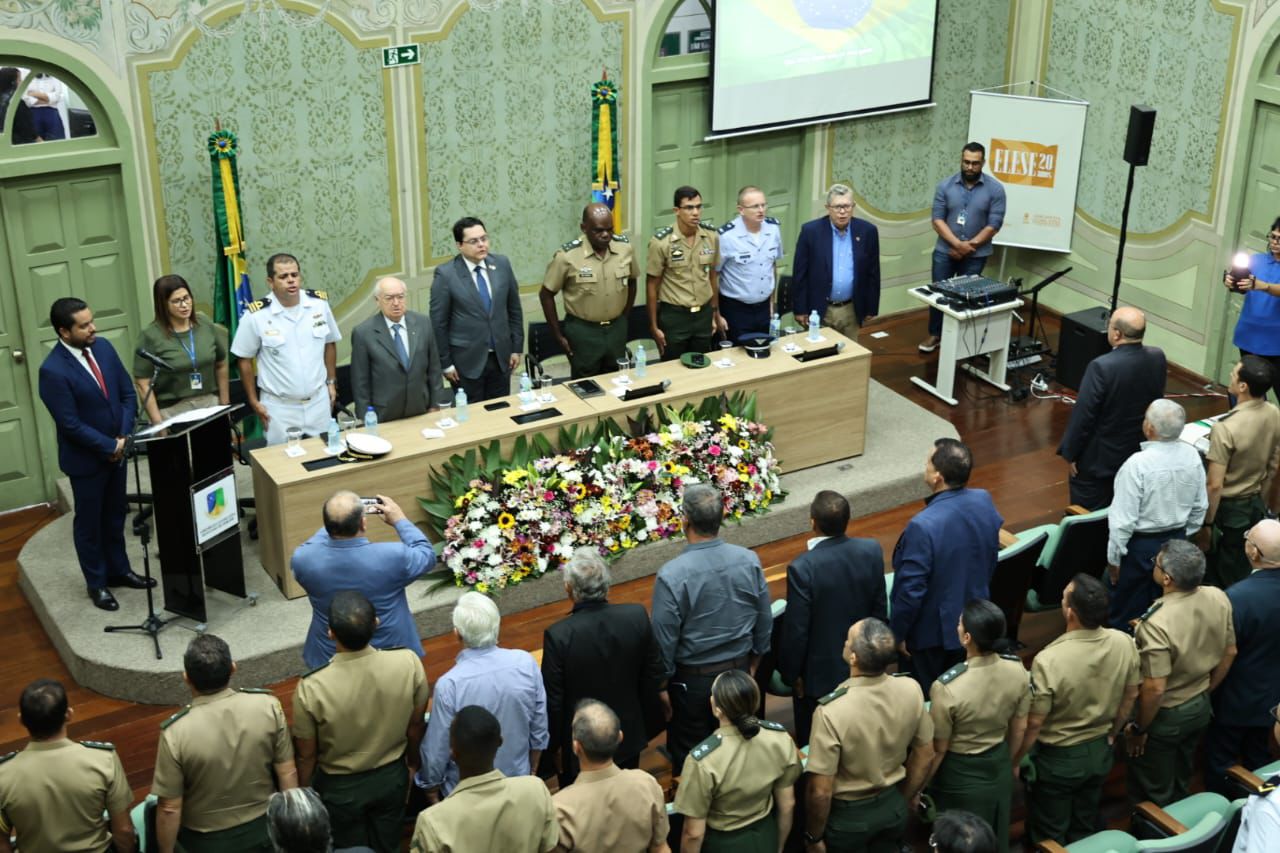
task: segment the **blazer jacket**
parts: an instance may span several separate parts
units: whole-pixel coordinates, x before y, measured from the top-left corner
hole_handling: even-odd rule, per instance
[[[104,337],[98,337],[90,350],[103,375],[108,394],[105,399],[94,377],[60,344],[55,344],[39,369],[39,395],[52,416],[57,432],[59,467],[68,476],[90,476],[104,469],[116,448],[116,438],[132,433],[136,415],[137,399],[132,380],[113,347]]]
[[[350,374],[356,417],[361,418],[371,404],[381,422],[421,415],[433,406],[441,406],[447,401],[442,382],[442,369],[431,323],[425,315],[410,311],[400,321],[404,329],[401,336],[409,358],[408,370],[402,366],[385,319],[380,312],[358,325],[351,333],[352,348]]]
[[[832,275],[832,227],[828,217],[824,216],[801,225],[792,266],[792,298],[795,317],[807,317],[814,308],[823,316],[831,293]],[[853,304],[859,324],[866,316],[878,315],[880,295],[880,264],[877,226],[864,220],[853,218],[850,223],[854,270]]]
[[[486,276],[491,295],[492,311],[486,312],[464,258],[460,255],[436,268],[430,293],[430,314],[442,365],[456,367],[460,374],[472,380],[482,376],[490,347],[505,370],[511,353],[521,353],[524,339],[523,317],[517,282],[509,262],[504,256],[491,254],[484,260]]]

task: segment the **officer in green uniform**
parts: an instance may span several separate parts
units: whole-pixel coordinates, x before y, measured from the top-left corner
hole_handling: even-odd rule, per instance
[[[1222,590],[1200,585],[1205,571],[1204,555],[1195,545],[1184,540],[1172,540],[1165,544],[1155,559],[1153,578],[1162,588],[1162,595],[1138,621],[1135,632],[1142,679],[1135,720],[1125,729],[1128,756],[1128,790],[1133,803],[1149,800],[1162,807],[1187,796],[1196,748],[1211,719],[1209,693],[1223,680],[1237,653],[1230,601]]]
[[[1064,589],[1062,607],[1066,631],[1034,657],[1031,673],[1032,698],[1026,733],[1015,760],[1030,754],[1030,768],[1023,777],[1027,782],[1028,834],[1032,842],[1053,841],[1064,845],[1096,832],[1102,788],[1113,765],[1113,742],[1129,718],[1140,684],[1138,654],[1131,635],[1107,627],[1109,597],[1101,580],[1079,573]]]
[[[294,726],[300,784],[315,787],[330,814],[335,848],[368,846],[381,853],[400,850],[401,819],[411,773],[417,768],[429,690],[421,661],[413,651],[405,649],[379,650],[368,645],[377,624],[373,607],[360,592],[346,591],[335,594],[329,610],[329,631],[338,649],[331,662],[303,676],[294,693]]]
[[[67,724],[71,717],[64,686],[56,681],[41,678],[26,687],[20,697],[20,719],[32,739],[22,751],[0,757],[0,842],[7,851],[11,833],[16,833],[22,853],[63,853],[69,851],[135,850],[136,835],[128,813],[132,795],[121,761],[110,743],[70,741],[67,736]]]
[[[587,240],[578,238],[562,246],[548,265],[539,297],[550,331],[568,355],[573,378],[577,378],[612,372],[617,369],[616,361],[624,356],[628,334],[627,319],[635,300],[639,265],[627,237],[613,233],[613,213],[605,203],[593,203],[585,207],[580,227]],[[566,315],[562,325],[555,306],[555,293],[563,293]]]
[[[694,747],[685,760],[674,807],[683,816],[683,847],[701,843],[701,849],[710,853],[777,853],[779,842],[790,834],[794,812],[794,785],[802,770],[796,745],[783,725],[754,716],[760,704],[760,692],[753,678],[742,671],[733,670],[719,674],[711,686],[711,708],[720,725],[713,734]]]
[[[274,850],[267,836],[266,811],[270,795],[278,788],[284,790],[298,785],[288,726],[280,703],[269,690],[249,689],[232,690],[227,685],[236,668],[226,642],[211,633],[193,638],[184,655],[184,680],[194,695],[193,702],[161,724],[152,792],[157,796],[156,833],[160,853],[172,853],[177,842],[186,853],[231,853]]]
[[[934,772],[929,788],[938,811],[966,810],[985,820],[995,832],[1000,852],[1007,853],[1012,791],[1012,753],[1023,741],[1030,704],[1028,673],[1017,656],[995,654],[994,645],[1004,636],[1006,625],[1002,610],[990,601],[974,600],[965,605],[956,631],[966,652],[966,661],[951,668],[930,687],[930,716],[933,722]]]
[[[806,799],[806,848],[811,853],[851,851],[899,853],[908,815],[908,804],[915,802],[926,780],[932,757],[933,728],[919,684],[910,677],[887,677],[885,668],[898,659],[894,636],[887,624],[870,616],[851,626],[842,653],[850,668],[850,678],[820,700],[813,721],[807,770],[810,778]]]
[[[1268,492],[1275,492],[1273,480],[1280,460],[1280,411],[1264,398],[1275,380],[1271,364],[1258,356],[1246,355],[1234,366],[1228,388],[1237,398],[1236,406],[1213,425],[1209,438],[1207,477],[1208,507],[1198,543],[1208,554],[1206,582],[1224,588],[1250,575],[1251,566],[1244,552],[1244,538],[1247,531],[1265,516]]]
[[[719,314],[718,289],[719,237],[709,223],[701,221],[702,199],[698,189],[683,185],[674,192],[675,227],[665,227],[657,231],[648,244],[646,269],[647,301],[651,331],[664,360],[677,359],[686,352],[709,352],[714,333],[727,331],[727,323]]]

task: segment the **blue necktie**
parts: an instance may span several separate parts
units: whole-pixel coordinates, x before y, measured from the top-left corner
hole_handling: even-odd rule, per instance
[[[475,269],[477,286],[480,298],[486,313],[491,315],[492,309],[492,300],[488,284],[482,270],[481,266],[477,265]]]
[[[403,341],[400,335],[400,331],[401,327],[399,323],[392,324],[392,331],[394,347],[398,358],[403,368],[407,371],[409,367],[409,357]]]

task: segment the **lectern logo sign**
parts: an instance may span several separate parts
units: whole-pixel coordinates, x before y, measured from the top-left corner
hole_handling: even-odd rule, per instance
[[[1058,146],[1020,140],[992,139],[990,149],[990,166],[992,174],[1000,181],[1007,184],[1052,188],[1054,184],[1058,156]]]
[[[420,45],[414,44],[409,44],[382,49],[382,68],[389,68],[404,65],[415,65],[421,63]]]

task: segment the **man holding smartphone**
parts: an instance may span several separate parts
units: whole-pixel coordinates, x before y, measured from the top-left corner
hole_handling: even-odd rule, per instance
[[[370,500],[345,489],[332,495],[323,505],[323,527],[294,551],[290,566],[299,584],[307,591],[314,612],[303,652],[305,663],[312,668],[326,664],[337,650],[327,620],[330,603],[339,591],[354,590],[363,594],[374,606],[379,623],[370,645],[380,649],[403,647],[423,655],[422,645],[405,595],[405,587],[435,566],[436,553],[423,533],[407,519],[397,503],[384,494]],[[366,515],[378,515],[399,534],[400,543],[370,542],[366,535]]]

